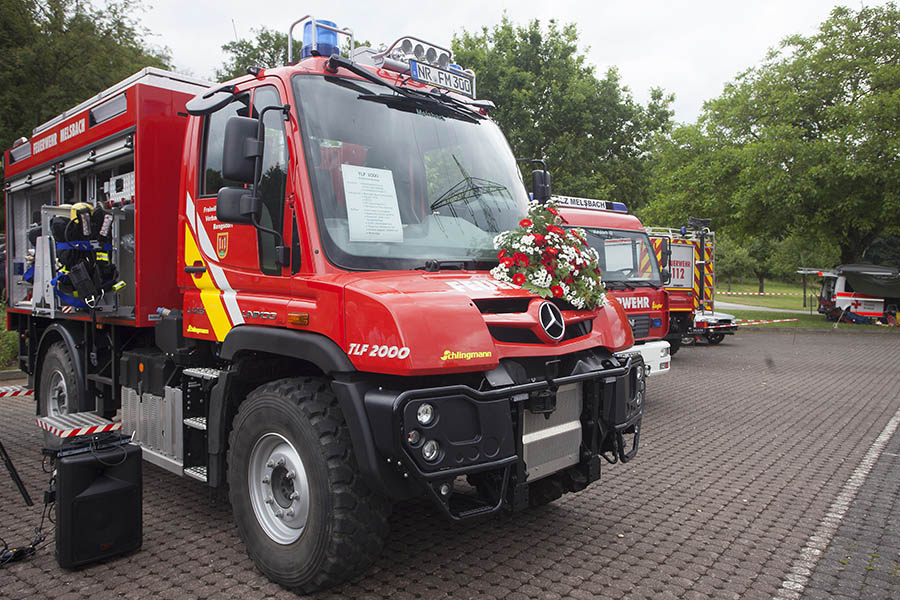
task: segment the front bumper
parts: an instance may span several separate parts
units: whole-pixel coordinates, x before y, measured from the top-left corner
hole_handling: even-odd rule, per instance
[[[652,376],[667,373],[670,369],[671,362],[670,349],[670,343],[664,340],[656,340],[643,343],[637,343],[630,349],[616,354],[617,357],[625,357],[639,355],[643,360],[648,375]]]
[[[364,405],[377,451],[402,479],[418,482],[453,520],[495,512],[505,505],[515,509],[527,504],[528,485],[540,479],[556,478],[567,491],[580,489],[599,478],[600,457],[612,462],[626,462],[637,454],[645,391],[645,367],[640,356],[618,358],[590,351],[567,363],[568,375],[559,375],[560,360],[544,360],[545,378],[532,377],[519,363],[503,364],[484,378],[488,389],[476,389],[469,385],[451,385],[399,391],[382,386],[364,392]],[[454,503],[456,478],[477,479],[482,501]],[[433,420],[423,424],[419,419],[420,408],[430,404]],[[424,450],[429,442],[437,443],[437,455],[429,456]]]

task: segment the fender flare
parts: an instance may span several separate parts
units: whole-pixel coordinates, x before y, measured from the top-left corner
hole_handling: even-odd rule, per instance
[[[325,373],[356,371],[347,354],[332,340],[322,334],[279,328],[242,325],[231,329],[223,342],[219,355],[221,359],[231,361],[238,352],[247,350],[273,353],[307,361],[315,365]]]
[[[315,365],[326,375],[354,373],[356,369],[345,352],[332,340],[321,334],[287,329],[244,325],[232,329],[226,336],[219,354],[220,359],[231,361],[241,351],[262,351],[300,359]],[[401,479],[396,471],[386,468],[375,446],[367,414],[362,401],[361,386],[344,382],[346,377],[333,378],[332,386],[349,431],[355,455],[363,476],[369,486],[394,499],[408,498],[415,495],[411,482]],[[222,457],[225,450],[227,425],[224,421],[225,402],[233,378],[229,372],[212,390],[208,425],[210,464],[215,463],[214,456]],[[219,485],[224,479],[224,466],[210,474],[209,485]]]
[[[80,408],[85,407],[87,395],[85,376],[83,370],[84,361],[79,346],[82,335],[78,332],[73,332],[71,328],[59,322],[53,322],[45,329],[38,344],[36,355],[36,361],[34,375],[35,414],[39,416],[40,406],[40,391],[41,370],[43,366],[44,355],[48,347],[58,338],[64,343],[73,363],[75,374],[77,393],[75,405]]]

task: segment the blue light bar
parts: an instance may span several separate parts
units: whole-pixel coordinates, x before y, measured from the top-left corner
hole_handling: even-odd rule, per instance
[[[628,213],[627,206],[621,202],[566,196],[553,196],[552,199],[556,201],[558,205],[568,207]]]

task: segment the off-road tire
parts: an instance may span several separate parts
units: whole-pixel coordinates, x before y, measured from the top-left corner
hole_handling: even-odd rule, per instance
[[[707,342],[711,345],[717,345],[723,341],[725,337],[725,333],[709,333],[705,335]]]
[[[239,534],[250,557],[263,574],[283,586],[300,593],[311,593],[340,583],[365,571],[380,554],[387,536],[391,506],[388,500],[373,493],[363,482],[353,453],[348,429],[335,397],[326,380],[309,378],[290,378],[264,384],[253,391],[239,407],[229,439],[228,464],[229,496]],[[308,483],[309,498],[307,523],[297,539],[289,543],[280,543],[267,534],[255,512],[250,490],[251,454],[255,447],[274,434],[288,441],[302,461]]]
[[[39,377],[39,389],[38,408],[40,416],[47,416],[51,414],[66,414],[78,412],[86,408],[79,405],[77,382],[73,361],[64,342],[58,341],[49,346],[43,356]],[[55,395],[60,393],[64,389],[65,401],[50,398]]]

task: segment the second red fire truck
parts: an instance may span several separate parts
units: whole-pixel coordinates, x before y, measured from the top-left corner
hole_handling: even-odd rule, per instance
[[[588,242],[598,253],[600,266],[608,295],[618,301],[626,313],[635,338],[635,347],[623,354],[639,354],[642,358],[650,376],[665,373],[670,369],[670,344],[665,339],[669,330],[669,302],[665,286],[668,276],[661,268],[648,236],[638,218],[628,212],[625,203],[567,196],[554,196],[561,214],[570,226],[584,229]],[[668,255],[664,252],[661,257],[664,269]]]

